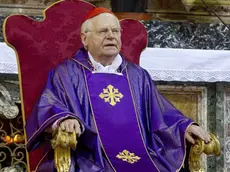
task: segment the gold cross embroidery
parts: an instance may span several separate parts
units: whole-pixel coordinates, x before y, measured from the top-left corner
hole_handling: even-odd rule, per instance
[[[123,96],[118,90],[119,89],[114,88],[112,85],[108,85],[107,88],[103,89],[103,94],[102,92],[99,96],[102,100],[103,98],[105,102],[109,102],[111,104],[109,105],[115,106],[117,102],[120,102],[120,99],[124,97]]]
[[[139,161],[141,158],[137,156],[136,157],[134,153],[130,153],[129,151],[125,150],[122,152],[118,152],[120,153],[116,156],[117,158],[127,162],[131,164],[132,164]]]

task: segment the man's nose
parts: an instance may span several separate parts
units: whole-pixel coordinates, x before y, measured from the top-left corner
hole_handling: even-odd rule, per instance
[[[113,34],[112,30],[108,30],[107,35],[106,33],[106,38],[114,38],[114,32]]]

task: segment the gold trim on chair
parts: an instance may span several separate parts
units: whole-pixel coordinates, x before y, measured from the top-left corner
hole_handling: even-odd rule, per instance
[[[76,149],[77,141],[77,136],[75,132],[71,133],[65,132],[67,131],[62,131],[60,127],[59,127],[57,131],[53,133],[53,138],[51,141],[52,148],[54,149],[54,159],[56,168],[58,172],[69,172],[70,167],[71,163],[71,149],[75,150]],[[214,155],[219,156],[221,152],[220,143],[218,139],[217,139],[215,135],[210,133],[210,135],[211,141],[207,144],[205,144],[203,140],[199,139],[195,139],[196,143],[191,147],[189,157],[189,166],[190,172],[204,172],[204,169],[202,168],[201,161],[201,156],[203,153],[209,155]]]
[[[56,168],[58,172],[69,172],[70,167],[71,163],[71,149],[75,150],[76,149],[77,141],[77,136],[75,132],[69,133],[65,131],[62,131],[62,130],[59,126],[58,130],[53,133],[53,138],[51,141],[52,148],[54,149],[54,159]]]
[[[210,138],[211,140],[207,145],[203,140],[199,139],[195,139],[196,143],[191,147],[189,157],[189,166],[190,172],[204,172],[204,169],[202,168],[200,158],[201,160],[201,154],[206,153],[204,154],[210,155],[214,155],[219,156],[221,152],[220,143],[218,139],[217,139],[215,135],[210,133]]]

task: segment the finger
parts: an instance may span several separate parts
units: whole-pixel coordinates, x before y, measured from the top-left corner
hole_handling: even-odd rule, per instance
[[[80,135],[81,131],[80,125],[75,123],[75,124],[74,128],[77,135]]]
[[[74,130],[74,123],[71,121],[68,126],[69,126],[69,131],[68,132],[72,133]]]
[[[70,132],[69,122],[67,123],[65,123],[65,127],[67,132]]]
[[[203,139],[206,144],[208,142],[208,138],[206,133],[202,128],[200,132],[203,136]]]
[[[210,136],[206,131],[205,136],[206,134],[205,143],[209,143],[210,141]]]
[[[74,120],[74,127],[76,134],[80,134],[81,132],[81,130],[79,122],[76,120]]]
[[[191,135],[187,133],[186,135],[185,133],[185,137],[190,143],[195,144],[195,141]]]
[[[197,128],[193,130],[192,130],[191,134],[195,135],[196,136],[205,141],[205,134],[201,128],[199,128],[201,127]]]
[[[78,120],[74,120],[74,122],[75,126],[80,127],[80,124]]]
[[[207,133],[209,139],[209,143],[211,141],[211,137],[209,133]]]
[[[80,135],[81,133],[81,129],[79,125],[75,126],[75,131],[77,135]]]
[[[65,125],[65,123],[63,121],[60,125],[61,128],[64,132],[66,130]]]
[[[209,136],[207,132],[206,132],[201,128],[200,127],[200,132],[203,136],[204,139],[203,139],[205,142],[206,143],[210,142],[209,141]]]

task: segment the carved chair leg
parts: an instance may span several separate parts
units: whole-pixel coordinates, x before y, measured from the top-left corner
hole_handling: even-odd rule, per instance
[[[214,134],[210,133],[209,133],[211,141],[207,144],[202,140],[200,139],[196,139],[195,142],[197,142],[193,145],[191,147],[189,154],[189,168],[191,172],[202,172],[205,170],[202,168],[201,161],[201,156],[203,153],[209,155],[214,155],[219,156],[221,152],[220,143],[219,141]]]
[[[76,149],[77,141],[77,137],[75,132],[71,133],[65,132],[67,131],[62,131],[60,127],[59,127],[58,131],[53,133],[53,138],[51,141],[52,148],[54,149],[54,158],[55,166],[57,170],[57,172],[69,172],[69,171],[71,164],[71,149]]]

